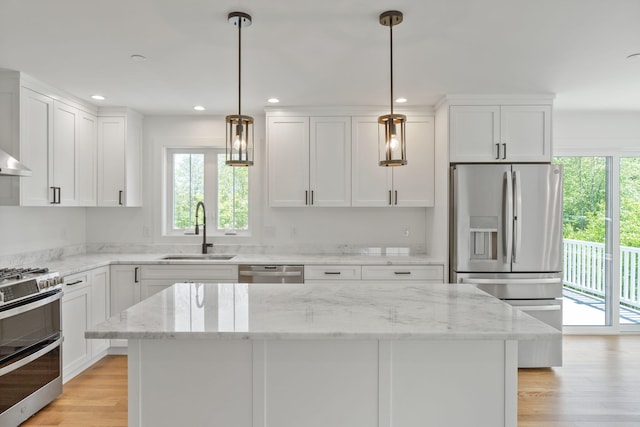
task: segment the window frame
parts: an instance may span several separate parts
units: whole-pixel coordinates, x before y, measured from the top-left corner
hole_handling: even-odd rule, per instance
[[[173,228],[174,197],[173,184],[174,175],[173,160],[174,154],[204,154],[204,202],[206,209],[207,236],[250,237],[252,220],[250,190],[248,197],[248,228],[244,230],[233,230],[229,231],[217,228],[218,224],[218,155],[225,153],[225,147],[184,147],[174,146],[165,148],[164,157],[164,202],[162,207],[163,211],[163,235],[169,237],[192,237],[196,228],[182,229]],[[251,174],[248,174],[248,184],[251,189]]]

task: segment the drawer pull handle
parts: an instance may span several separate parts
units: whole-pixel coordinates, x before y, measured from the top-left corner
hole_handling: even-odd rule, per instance
[[[341,273],[342,272],[326,271],[323,273],[326,275],[340,275]]]
[[[66,283],[67,286],[71,286],[79,284],[85,282],[82,280],[76,280],[76,281],[68,283]]]
[[[395,271],[394,274],[397,275],[411,275],[411,272],[409,271]]]

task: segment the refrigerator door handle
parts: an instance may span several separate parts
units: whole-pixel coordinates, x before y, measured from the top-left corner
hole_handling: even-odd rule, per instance
[[[552,305],[528,306],[524,306],[514,305],[513,307],[523,311],[559,311],[563,308],[562,307],[561,305]]]
[[[496,279],[470,278],[460,278],[459,281],[461,283],[472,284],[476,285],[489,284],[503,285],[510,284],[553,284],[562,283],[562,278],[540,278],[518,279],[510,279],[506,278]]]
[[[520,171],[513,172],[514,182],[514,191],[515,203],[513,220],[514,218],[514,235],[513,262],[517,262],[521,247],[522,233],[522,195]]]
[[[502,197],[503,209],[503,254],[505,263],[511,263],[513,236],[513,194],[511,172],[504,172],[503,187],[503,199]]]

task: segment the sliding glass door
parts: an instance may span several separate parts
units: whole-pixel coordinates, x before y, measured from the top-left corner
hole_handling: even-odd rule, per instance
[[[610,199],[611,157],[557,157],[553,163],[564,164],[563,253],[564,293],[564,325],[606,326],[611,324],[612,315],[611,286],[612,281],[611,254],[611,204]]]
[[[611,156],[570,156],[556,157],[553,162],[564,165],[563,253],[564,311],[564,326],[577,326],[609,327],[614,330],[640,330],[640,156],[624,156],[613,152]]]
[[[620,226],[620,267],[619,320],[621,325],[640,325],[640,185],[640,157],[621,157],[619,164],[619,202],[620,216],[619,220]]]

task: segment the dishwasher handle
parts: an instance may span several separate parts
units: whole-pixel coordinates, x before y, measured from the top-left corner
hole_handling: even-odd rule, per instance
[[[239,274],[240,276],[255,277],[280,277],[287,276],[285,277],[298,276],[302,276],[302,271],[292,271],[288,272],[282,271],[240,271]]]

